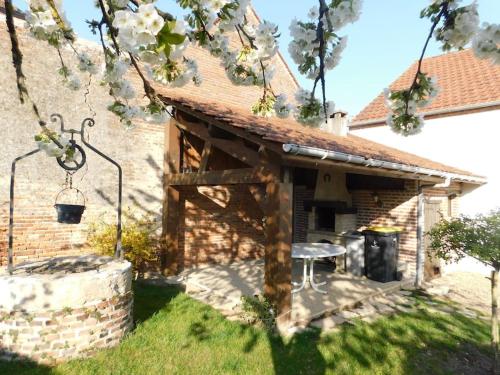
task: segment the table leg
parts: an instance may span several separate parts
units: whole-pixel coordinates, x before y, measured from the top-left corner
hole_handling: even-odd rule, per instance
[[[327,291],[325,290],[320,289],[319,286],[325,285],[326,283],[327,282],[315,283],[314,278],[314,265],[315,259],[313,259],[311,260],[310,269],[310,277],[309,281],[312,288],[316,291],[323,294],[327,294]]]
[[[292,290],[292,293],[296,293],[304,289],[307,281],[307,259],[304,258],[303,261],[303,273],[302,282],[300,283],[293,282],[292,284],[295,286],[299,287],[297,288]]]

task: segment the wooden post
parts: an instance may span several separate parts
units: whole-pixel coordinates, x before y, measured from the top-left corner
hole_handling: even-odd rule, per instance
[[[164,238],[161,265],[163,275],[176,275],[180,270],[180,266],[179,262],[181,249],[179,247],[179,231],[180,209],[182,209],[180,202],[180,192],[171,186],[167,187],[165,192],[164,207],[165,212],[163,226],[164,230],[163,237]]]
[[[292,261],[291,256],[292,232],[292,226],[293,184],[289,182],[271,182],[266,185],[267,203],[265,227],[266,233],[265,256],[265,273],[264,294],[276,308],[278,321],[278,325],[284,325],[290,320],[291,316],[292,301],[291,294]]]
[[[175,120],[172,119],[165,130],[164,179],[163,185],[164,189],[162,231],[161,251],[160,264],[162,273],[166,275],[173,275],[178,273],[179,269],[179,229],[180,207],[180,195],[178,190],[168,185],[168,180],[167,175],[180,172],[181,151],[182,153],[180,131],[175,125]]]

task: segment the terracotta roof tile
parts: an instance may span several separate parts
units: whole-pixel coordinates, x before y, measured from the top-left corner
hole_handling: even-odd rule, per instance
[[[171,93],[163,97],[166,102],[190,113],[195,116],[203,117],[207,116],[212,119],[237,128],[243,129],[248,132],[259,136],[264,140],[274,142],[280,145],[287,143],[297,144],[303,146],[315,147],[359,156],[437,170],[445,172],[478,177],[471,173],[436,162],[349,134],[345,137],[334,135],[318,129],[306,127],[291,119],[267,118],[259,117],[252,114],[246,108],[213,102],[206,99],[202,100],[193,96],[181,96],[177,94]]]
[[[438,111],[444,113],[449,113],[458,111],[465,106],[470,106],[496,103],[500,104],[500,66],[492,63],[488,60],[477,59],[470,48],[462,51],[449,53],[424,59],[422,66],[422,70],[432,76],[436,77],[440,92],[431,104],[421,110],[423,114]],[[388,113],[382,92],[353,119],[352,125],[384,123]],[[390,85],[391,89],[402,89],[410,86],[417,68],[416,62]]]

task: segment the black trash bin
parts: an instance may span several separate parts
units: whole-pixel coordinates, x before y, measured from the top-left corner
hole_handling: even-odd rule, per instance
[[[365,272],[367,277],[372,280],[384,283],[401,279],[397,271],[398,262],[399,244],[399,236],[402,230],[396,227],[371,227],[363,232],[365,239]]]

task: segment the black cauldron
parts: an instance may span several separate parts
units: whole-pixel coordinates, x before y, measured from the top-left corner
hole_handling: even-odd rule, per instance
[[[65,224],[80,224],[83,213],[86,207],[85,204],[86,200],[84,194],[78,189],[73,187],[69,187],[60,191],[57,196],[54,206],[57,212],[57,222]],[[83,198],[83,204],[58,203],[58,200],[61,194],[62,193],[69,190],[76,191],[77,197],[80,196]]]
[[[70,224],[80,224],[82,215],[85,209],[85,205],[63,204],[54,204],[57,211],[57,220],[59,223]]]

